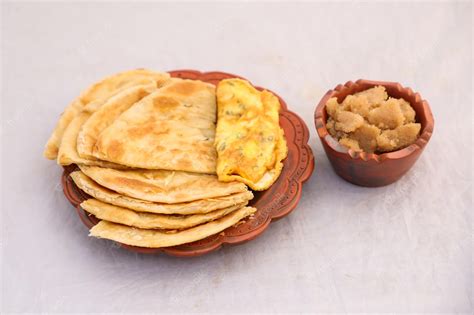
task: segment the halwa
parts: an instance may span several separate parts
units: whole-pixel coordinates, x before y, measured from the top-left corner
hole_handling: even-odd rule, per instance
[[[334,97],[329,99],[326,104],[326,111],[329,116],[327,121],[326,126],[330,134],[339,141],[341,145],[358,152],[377,153],[388,152],[401,149],[415,142],[419,135],[421,127],[420,123],[416,123],[416,113],[409,103],[402,98],[397,99],[388,96],[384,86],[377,86],[373,88],[347,96],[342,103],[338,103],[337,98]]]

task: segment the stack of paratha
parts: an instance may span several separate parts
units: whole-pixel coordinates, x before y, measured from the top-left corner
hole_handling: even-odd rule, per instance
[[[220,232],[254,213],[257,209],[245,206],[253,196],[245,184],[238,182],[220,182],[216,175],[216,152],[214,145],[216,126],[216,98],[214,86],[200,81],[170,78],[168,74],[139,69],[120,73],[106,78],[87,89],[66,108],[46,146],[44,154],[48,159],[56,159],[59,165],[77,164],[80,170],[71,173],[71,177],[78,187],[92,197],[82,203],[81,207],[101,220],[90,232],[92,236],[114,240],[128,245],[157,248],[177,245],[192,242]]]

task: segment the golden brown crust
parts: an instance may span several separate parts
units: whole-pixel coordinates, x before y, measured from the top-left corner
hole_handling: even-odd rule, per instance
[[[168,233],[158,230],[143,229],[135,228],[102,220],[90,230],[90,236],[94,236],[100,238],[110,239],[125,244],[135,246],[151,248],[157,248],[174,246],[197,241],[221,232],[227,228],[232,226],[251,214],[255,213],[256,209],[251,207],[243,207],[219,219],[188,229],[172,233]]]
[[[61,144],[59,151],[57,155],[57,163],[60,165],[68,165],[75,164],[90,165],[122,169],[127,167],[120,165],[95,159],[88,159],[82,158],[78,155],[76,147],[77,141],[77,136],[83,123],[90,117],[90,113],[86,112],[81,112],[72,120],[66,129],[62,137]]]
[[[184,80],[175,80],[127,110],[99,135],[93,154],[96,158],[137,168],[152,169],[161,169],[213,174],[215,173],[216,153],[213,145],[215,133],[215,91],[212,85],[200,81]]]
[[[147,229],[185,229],[218,219],[228,214],[245,206],[247,202],[239,204],[233,206],[202,214],[184,215],[177,215],[159,214],[140,212],[136,212],[130,209],[109,204],[100,201],[96,199],[89,199],[81,203],[81,207],[88,212],[92,214],[99,219],[138,228]]]
[[[57,159],[57,156],[63,134],[71,121],[81,112],[82,108],[91,102],[104,100],[108,98],[119,91],[135,85],[153,83],[158,87],[164,85],[170,78],[169,73],[164,73],[156,72],[144,69],[136,69],[115,74],[105,78],[89,87],[81,93],[79,97],[72,102],[66,109],[61,116],[47,143],[43,155],[50,160]]]
[[[247,191],[247,187],[242,183],[236,182],[226,183],[218,181],[217,176],[212,175],[174,171],[160,170],[122,170],[80,165],[82,172],[99,184],[105,187],[124,195],[147,201],[165,203],[180,203],[203,199],[219,197]]]
[[[74,118],[82,109],[83,105],[80,99],[76,99],[67,107],[61,115],[55,128],[46,145],[43,154],[47,159],[53,160],[57,159],[57,157],[62,137],[67,127]]]
[[[177,214],[184,215],[206,213],[216,210],[233,206],[237,204],[244,203],[252,199],[253,195],[251,191],[247,191],[226,196],[204,199],[183,203],[167,204],[150,202],[123,195],[99,185],[79,170],[70,174],[71,177],[77,186],[89,195],[103,202],[111,204],[141,212],[146,212],[162,214]]]
[[[132,106],[134,104],[150,94],[151,93],[157,90],[155,82],[144,85],[138,85],[125,89],[111,97],[95,111],[91,115],[88,120],[84,122],[77,137],[77,152],[82,158],[95,159],[92,155],[93,148],[101,132],[109,126],[122,113]]]

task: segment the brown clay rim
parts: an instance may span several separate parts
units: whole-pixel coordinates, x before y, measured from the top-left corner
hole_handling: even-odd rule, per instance
[[[283,161],[284,167],[281,175],[278,179],[268,190],[261,192],[254,192],[255,197],[250,204],[258,208],[252,220],[247,220],[242,224],[227,229],[221,233],[196,242],[173,247],[161,248],[156,249],[131,246],[118,243],[121,247],[137,253],[154,254],[163,252],[170,255],[182,257],[192,257],[209,253],[220,248],[225,244],[239,244],[253,239],[262,234],[268,227],[271,221],[279,219],[289,214],[297,205],[301,197],[302,185],[312,174],[314,167],[314,159],[308,143],[309,137],[309,131],[303,120],[294,113],[288,110],[286,104],[282,98],[273,92],[279,99],[281,104],[280,123],[285,132],[289,150],[288,157]],[[64,194],[74,207],[82,222],[89,228],[97,224],[99,220],[81,208],[79,203],[91,197],[76,187],[69,174],[73,171],[78,169],[74,164],[64,168],[62,180]],[[214,84],[217,84],[220,80],[228,78],[243,78],[237,75],[221,72],[201,72],[193,70],[175,70],[169,72],[172,77],[200,80]],[[263,90],[260,86],[255,88]]]
[[[388,159],[401,159],[426,146],[433,132],[434,126],[434,119],[429,105],[427,101],[422,99],[421,95],[408,87],[403,87],[400,83],[383,81],[377,81],[360,79],[355,82],[349,81],[343,85],[339,84],[333,90],[329,90],[320,101],[316,108],[314,117],[316,129],[321,140],[334,150],[342,154],[348,155],[355,160],[360,159],[366,161],[373,160],[377,162],[381,162]],[[326,126],[326,122],[324,118],[325,105],[328,100],[333,97],[337,97],[341,94],[344,94],[350,90],[355,91],[360,91],[363,89],[358,89],[361,85],[365,86],[365,89],[380,85],[386,87],[395,88],[399,93],[415,100],[415,103],[421,103],[422,113],[426,118],[426,122],[422,128],[421,133],[416,142],[402,149],[396,151],[380,154],[361,152],[356,152],[352,149],[348,149],[337,143],[337,141],[328,141],[328,138],[332,139],[332,137],[328,132]],[[420,114],[417,111],[417,116]],[[348,95],[353,93],[346,93]]]

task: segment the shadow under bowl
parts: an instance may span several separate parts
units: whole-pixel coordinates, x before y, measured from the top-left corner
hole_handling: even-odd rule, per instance
[[[318,135],[328,158],[333,168],[338,175],[347,181],[360,186],[373,187],[385,186],[394,182],[401,178],[415,163],[427,144],[433,132],[434,124],[434,119],[427,101],[422,99],[419,93],[415,93],[411,88],[406,88],[395,82],[373,81],[360,79],[355,82],[350,81],[343,85],[339,85],[325,94],[316,107],[314,119]],[[384,86],[389,96],[396,98],[402,98],[409,102],[416,113],[416,121],[421,124],[420,135],[416,142],[402,149],[396,151],[380,154],[361,152],[356,152],[341,145],[329,133],[326,127],[326,123],[328,116],[325,109],[326,102],[333,97],[337,97],[340,103],[347,96],[376,86]]]

